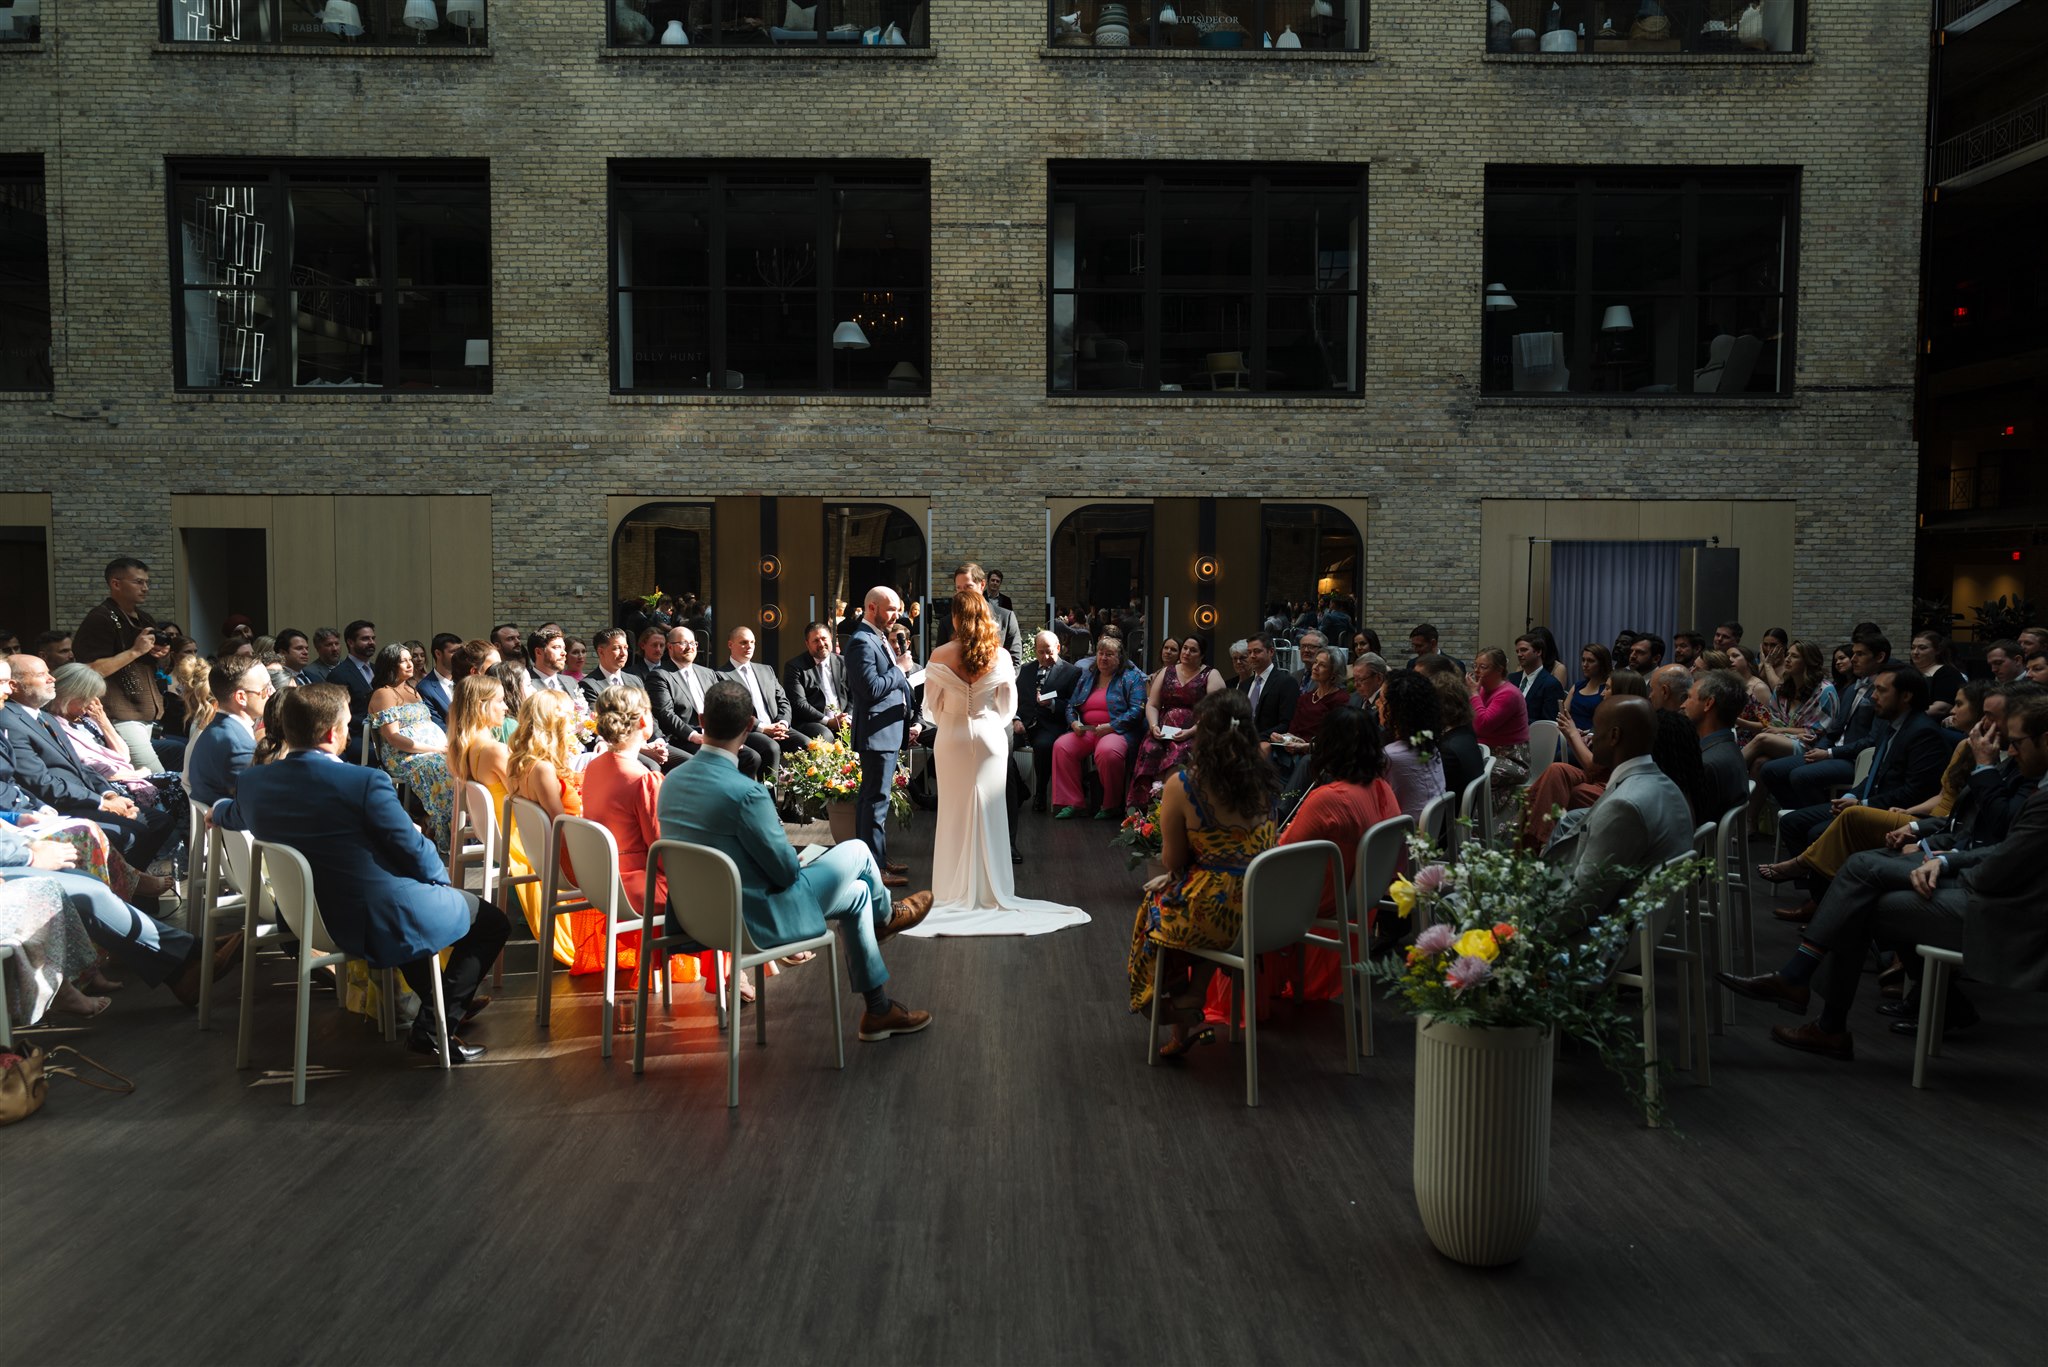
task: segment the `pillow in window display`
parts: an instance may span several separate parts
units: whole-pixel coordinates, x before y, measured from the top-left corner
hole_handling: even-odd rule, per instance
[[[787,0],[781,29],[792,31],[814,32],[816,28],[816,19],[817,9],[815,5],[807,8],[801,7],[793,0]]]
[[[927,46],[927,6],[921,3],[914,11],[908,34],[909,45],[917,47]]]
[[[1510,50],[1519,53],[1535,53],[1538,49],[1538,36],[1534,29],[1522,28],[1513,31],[1510,37]]]
[[[1510,40],[1514,26],[1512,16],[1501,0],[1490,0],[1487,52],[1504,53],[1510,51]]]

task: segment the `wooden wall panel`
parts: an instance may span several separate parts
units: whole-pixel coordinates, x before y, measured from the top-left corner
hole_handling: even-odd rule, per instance
[[[1177,639],[1192,629],[1192,616],[1198,591],[1192,568],[1198,552],[1199,500],[1192,498],[1164,498],[1154,501],[1154,524],[1152,584],[1153,601],[1147,611],[1158,624],[1153,634],[1157,640],[1169,635]],[[1161,618],[1161,602],[1170,598],[1171,620]]]
[[[1445,643],[1468,653],[1479,646],[1496,645],[1507,650],[1513,637],[1526,629],[1524,622],[1530,611],[1530,538],[1545,536],[1545,504],[1539,500],[1483,500],[1481,513],[1479,639],[1472,643]],[[1415,623],[1375,623],[1390,651]],[[1534,610],[1547,613],[1547,546],[1537,546],[1543,566],[1543,602]]]
[[[46,492],[0,493],[0,526],[41,527],[44,532],[41,575],[44,590],[39,603],[21,602],[23,583],[11,583],[0,589],[0,603],[17,604],[17,610],[8,613],[7,625],[23,633],[23,642],[27,645],[29,629],[38,621],[54,625],[56,611],[55,578],[52,560],[52,495]],[[21,573],[26,576],[34,572],[25,566]]]
[[[1263,530],[1262,505],[1257,499],[1218,499],[1216,505],[1216,541],[1220,565],[1216,599],[1220,615],[1214,659],[1227,669],[1227,649],[1230,643],[1260,629],[1264,605],[1259,602]]]
[[[292,627],[311,634],[321,627],[339,628],[345,624],[339,586],[332,496],[278,496],[272,498],[269,549],[272,615],[278,628]]]
[[[432,631],[450,631],[468,638],[485,636],[491,628],[493,547],[490,496],[439,495],[428,498],[427,571],[431,586]],[[564,626],[575,633],[591,630],[591,623],[610,623],[609,603],[596,598],[588,585],[583,597],[586,621]],[[418,637],[431,645],[431,632]]]
[[[777,500],[777,554],[783,564],[778,596],[784,622],[780,644],[781,659],[767,661],[779,671],[783,662],[803,650],[803,633],[810,620],[829,611],[826,588],[824,501],[820,498],[784,497]]]
[[[348,618],[375,621],[380,645],[407,639],[431,639],[434,605],[430,580],[430,501],[419,498],[367,496],[338,496],[334,499],[338,608]]]
[[[1741,549],[1740,611],[1749,642],[1760,645],[1763,631],[1774,624],[1794,633],[1818,632],[1830,639],[1822,646],[1824,656],[1834,642],[1833,631],[1845,636],[1850,623],[1798,623],[1792,620],[1794,573],[1794,533],[1796,503],[1788,501],[1731,502],[1731,531],[1723,543]]]
[[[0,525],[51,527],[52,496],[48,493],[0,493]]]

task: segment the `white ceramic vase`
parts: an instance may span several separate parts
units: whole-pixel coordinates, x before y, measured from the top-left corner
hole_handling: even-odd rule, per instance
[[[1447,1257],[1472,1266],[1494,1266],[1518,1260],[1537,1234],[1547,1197],[1554,1053],[1550,1031],[1535,1027],[1471,1028],[1442,1023],[1424,1015],[1418,1018],[1413,1179],[1419,1213],[1433,1245]]]

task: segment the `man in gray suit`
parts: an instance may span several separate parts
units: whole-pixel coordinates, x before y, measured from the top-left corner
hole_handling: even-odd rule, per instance
[[[727,641],[729,668],[720,676],[740,684],[755,708],[755,724],[746,738],[746,746],[760,756],[763,775],[772,775],[780,765],[783,744],[791,737],[792,709],[787,696],[773,668],[753,661],[756,640],[750,628],[743,625],[732,628]]]
[[[1595,714],[1591,750],[1595,768],[1610,772],[1605,792],[1590,808],[1568,814],[1558,825],[1544,854],[1550,862],[1573,868],[1573,897],[1583,928],[1610,914],[1641,880],[1666,861],[1691,851],[1693,826],[1689,804],[1680,789],[1655,764],[1650,755],[1657,733],[1657,714],[1645,698],[1622,696],[1603,700]]]
[[[1695,679],[1681,706],[1685,715],[1697,730],[1707,781],[1707,789],[1714,802],[1711,811],[1700,813],[1702,821],[1717,820],[1730,809],[1747,802],[1749,777],[1732,726],[1744,707],[1746,691],[1739,677],[1729,670],[1712,670]]]
[[[2005,723],[2008,748],[2032,792],[2001,842],[1944,852],[1914,862],[1885,851],[1865,851],[1846,861],[1792,957],[1777,972],[1746,978],[1717,973],[1720,983],[1741,995],[1804,1015],[1815,991],[1826,1003],[1816,1020],[1772,1028],[1772,1038],[1784,1046],[1845,1061],[1853,1059],[1853,1038],[1846,1024],[1869,944],[1894,944],[1909,953],[1918,943],[1962,950],[1968,975],[2001,987],[2035,992],[2048,986],[2048,700],[2029,698],[2009,705]],[[1949,1029],[1974,1024],[1974,1011],[1948,1017]]]

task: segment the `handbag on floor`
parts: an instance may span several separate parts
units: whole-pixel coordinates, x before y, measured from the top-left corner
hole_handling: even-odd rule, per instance
[[[64,1076],[98,1089],[124,1094],[131,1093],[136,1086],[132,1081],[81,1054],[69,1046],[59,1046],[53,1050],[30,1049],[26,1054],[0,1053],[0,1127],[23,1120],[41,1108],[46,1100],[49,1076]],[[116,1083],[106,1083],[84,1076],[75,1068],[48,1063],[56,1054],[70,1053],[83,1064],[114,1079]]]

